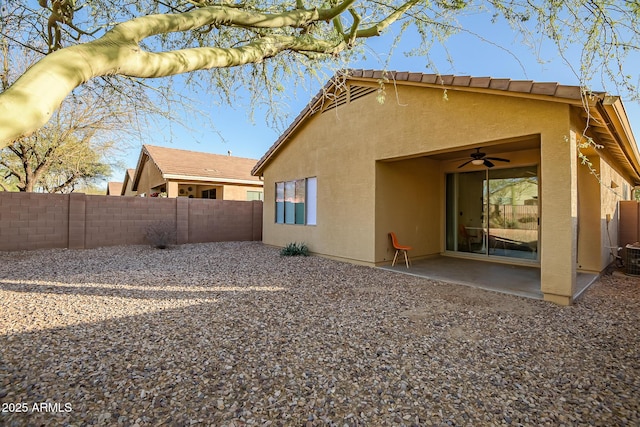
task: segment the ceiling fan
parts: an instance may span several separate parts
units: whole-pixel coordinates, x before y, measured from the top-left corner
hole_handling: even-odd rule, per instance
[[[457,167],[461,168],[465,166],[470,163],[477,165],[484,165],[490,168],[495,166],[492,160],[495,161],[510,162],[510,160],[502,158],[494,157],[486,157],[486,153],[480,152],[480,148],[476,148],[476,152],[470,154],[471,159]]]

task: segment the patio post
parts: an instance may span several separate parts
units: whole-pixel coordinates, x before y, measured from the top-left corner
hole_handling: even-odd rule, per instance
[[[541,289],[545,300],[562,305],[571,305],[576,284],[577,224],[578,205],[577,200],[577,156],[576,133],[571,131],[567,138],[565,128],[564,132],[543,134],[541,138],[541,248]]]

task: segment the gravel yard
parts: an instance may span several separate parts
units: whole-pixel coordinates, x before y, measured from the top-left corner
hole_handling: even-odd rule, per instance
[[[186,245],[163,250],[143,246],[0,253],[0,425],[91,425],[334,426],[640,425],[640,278],[605,276],[573,306],[565,307],[314,257],[280,257],[278,250],[255,242]]]

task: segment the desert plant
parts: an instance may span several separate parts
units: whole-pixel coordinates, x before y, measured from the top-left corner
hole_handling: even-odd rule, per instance
[[[290,243],[281,250],[280,253],[281,256],[308,256],[309,252],[308,247],[303,243],[298,244],[294,242]]]
[[[169,221],[158,221],[147,226],[146,231],[146,239],[150,244],[159,249],[165,249],[171,244],[175,244],[176,240],[176,234],[175,225]]]

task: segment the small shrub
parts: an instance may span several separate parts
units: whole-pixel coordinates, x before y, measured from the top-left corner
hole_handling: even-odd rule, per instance
[[[289,244],[283,248],[280,252],[280,256],[308,256],[309,252],[308,247],[303,243],[298,244],[294,242]]]
[[[169,221],[159,221],[146,227],[146,239],[151,245],[159,249],[165,249],[176,242],[176,234],[175,225]]]

